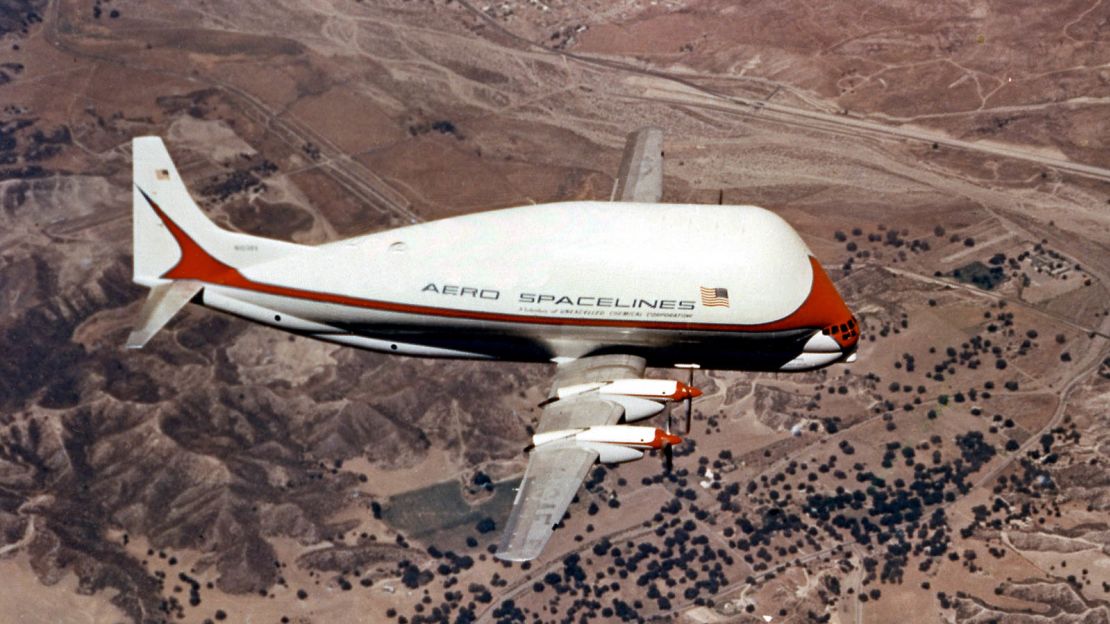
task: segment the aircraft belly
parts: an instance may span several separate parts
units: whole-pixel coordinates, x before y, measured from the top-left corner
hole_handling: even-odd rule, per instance
[[[695,363],[708,368],[748,370],[778,370],[803,355],[804,338],[798,336],[780,335],[745,334],[734,332],[698,332],[697,340],[687,332],[672,330],[641,330],[631,334],[614,334],[609,330],[584,331],[580,328],[559,328],[556,332],[546,326],[505,326],[490,324],[484,327],[419,327],[386,324],[350,326],[351,333],[463,353],[471,353],[494,359],[542,362],[608,354],[624,354],[644,357],[651,366],[667,367],[684,363]]]

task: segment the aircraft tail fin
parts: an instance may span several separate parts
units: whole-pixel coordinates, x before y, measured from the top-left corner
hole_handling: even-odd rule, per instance
[[[140,347],[182,307],[202,290],[204,284],[230,283],[240,269],[308,249],[302,245],[229,231],[221,228],[204,215],[190,195],[161,139],[155,136],[133,138],[133,281],[153,289],[142,312],[138,328],[129,339],[129,346]],[[175,285],[179,280],[188,283],[180,286]]]
[[[306,249],[301,245],[224,230],[211,221],[197,206],[179,175],[165,146],[158,136],[133,138],[133,231],[134,281],[150,287],[166,279],[196,279],[209,282],[221,269],[238,269]]]

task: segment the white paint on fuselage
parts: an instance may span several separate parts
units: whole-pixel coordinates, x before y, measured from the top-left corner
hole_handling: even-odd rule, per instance
[[[404,304],[528,316],[734,324],[756,324],[779,320],[798,308],[809,293],[813,275],[807,247],[794,230],[778,216],[760,207],[741,206],[568,202],[491,211],[425,223],[323,245],[241,270],[251,280],[294,288]],[[357,322],[364,313],[355,309],[315,304],[308,320]],[[702,306],[699,287],[729,289],[728,308]],[[563,302],[523,303],[528,295],[566,297]],[[637,299],[656,303],[656,307],[630,307]],[[381,315],[367,311],[374,320]]]

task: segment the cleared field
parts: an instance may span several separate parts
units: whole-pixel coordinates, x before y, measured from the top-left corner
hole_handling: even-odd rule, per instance
[[[476,504],[469,503],[463,496],[462,487],[456,479],[393,496],[383,507],[382,519],[395,530],[422,542],[446,548],[464,548],[468,537],[481,537],[486,543],[499,534],[493,530],[499,530],[507,517],[520,482],[520,478],[493,483],[493,491]],[[492,526],[483,527],[484,532],[475,527],[486,518],[492,521]]]

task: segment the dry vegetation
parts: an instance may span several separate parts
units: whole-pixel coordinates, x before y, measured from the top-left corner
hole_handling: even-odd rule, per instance
[[[1104,622],[1110,620],[1110,427],[1110,262],[1107,4],[1087,1],[1023,6],[766,2],[469,2],[143,3],[126,0],[25,0],[0,7],[0,407],[0,612],[14,621],[113,621],[414,622],[623,620],[888,622],[912,612],[915,622]],[[140,353],[119,349],[144,292],[130,284],[130,137],[163,134],[204,210],[230,228],[312,243],[449,215],[532,202],[609,197],[626,132],[650,123],[666,128],[666,200],[764,204],[796,225],[866,326],[859,363],[803,375],[701,374],[695,430],[668,477],[654,460],[595,471],[541,560],[525,565],[502,564],[489,556],[551,371],[547,367],[392,359],[292,338],[193,308]]]

